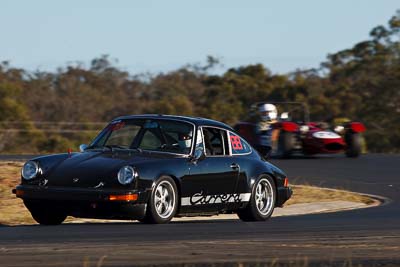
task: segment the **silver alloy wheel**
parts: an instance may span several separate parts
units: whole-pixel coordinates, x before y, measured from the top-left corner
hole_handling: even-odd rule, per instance
[[[274,207],[274,189],[269,180],[265,178],[261,178],[256,186],[255,198],[255,202],[257,209],[260,213],[260,214],[264,216],[268,214]]]
[[[164,219],[170,217],[174,210],[175,204],[175,192],[174,188],[169,181],[161,181],[157,186],[154,196],[154,201],[155,209],[157,213],[160,217]]]

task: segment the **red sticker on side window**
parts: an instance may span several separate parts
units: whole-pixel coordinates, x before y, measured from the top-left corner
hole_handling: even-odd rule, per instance
[[[233,135],[230,136],[230,137],[232,148],[235,150],[242,150],[243,148],[243,146],[241,142],[240,137]]]
[[[120,122],[110,125],[110,129],[111,131],[115,131],[119,130],[125,126],[125,123],[123,122]]]

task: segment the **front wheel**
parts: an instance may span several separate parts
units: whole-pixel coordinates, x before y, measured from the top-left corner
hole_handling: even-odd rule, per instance
[[[178,193],[177,188],[174,181],[169,177],[161,177],[157,182],[152,191],[148,204],[145,217],[139,221],[146,223],[156,223],[154,224],[168,223],[174,216],[176,214],[178,202]]]
[[[264,221],[270,218],[274,210],[276,199],[276,190],[274,180],[269,176],[261,176],[257,181],[253,187],[251,195],[250,201],[247,206],[243,209],[238,211],[237,213],[240,219],[244,221]]]

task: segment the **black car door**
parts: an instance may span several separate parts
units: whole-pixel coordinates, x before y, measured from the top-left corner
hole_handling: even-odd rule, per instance
[[[189,162],[189,174],[182,179],[182,193],[181,206],[183,211],[214,211],[226,208],[231,203],[238,201],[236,191],[239,172],[239,168],[235,163],[230,155],[229,143],[227,131],[222,129],[211,127],[203,127],[197,131],[196,144],[196,149],[203,149],[205,153],[205,158],[195,161]]]

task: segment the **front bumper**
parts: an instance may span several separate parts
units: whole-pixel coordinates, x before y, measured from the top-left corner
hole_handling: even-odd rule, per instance
[[[318,154],[320,153],[333,154],[342,152],[346,147],[346,143],[344,142],[342,138],[332,139],[313,138],[310,138],[303,140],[303,150],[308,154]]]
[[[92,189],[57,187],[41,187],[29,185],[19,185],[13,191],[16,196],[23,199],[25,206],[29,209],[35,207],[46,207],[50,206],[64,211],[69,215],[77,217],[91,218],[126,219],[140,219],[144,217],[149,191],[125,190]]]

